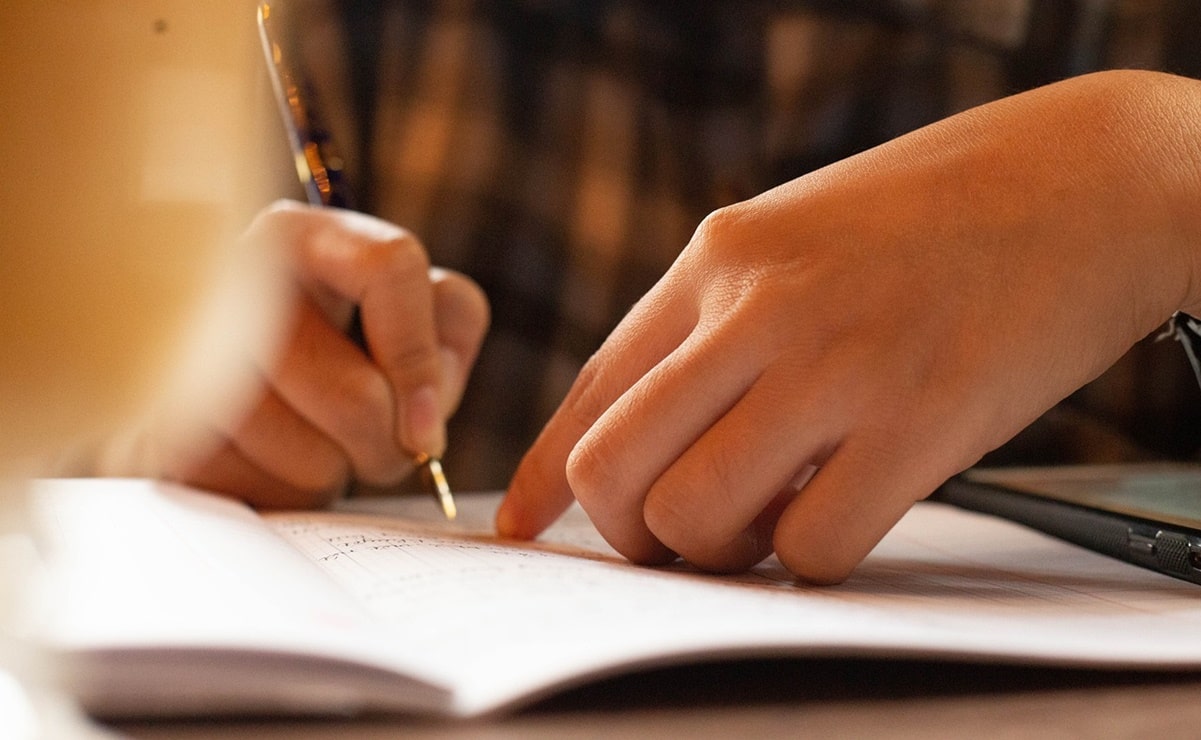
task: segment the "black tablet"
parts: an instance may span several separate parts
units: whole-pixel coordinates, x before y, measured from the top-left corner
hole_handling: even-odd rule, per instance
[[[1000,516],[1115,558],[1201,585],[1201,464],[1154,463],[1142,464],[1016,468],[973,468],[946,482],[929,500],[946,502],[966,509]]]

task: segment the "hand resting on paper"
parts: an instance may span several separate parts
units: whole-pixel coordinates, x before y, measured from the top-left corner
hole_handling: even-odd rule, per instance
[[[294,271],[295,285],[286,335],[276,354],[259,360],[261,382],[246,414],[215,414],[198,446],[193,435],[186,452],[149,439],[138,440],[136,455],[102,454],[101,475],[134,474],[161,476],[238,497],[260,507],[322,506],[343,492],[353,480],[376,486],[395,484],[412,472],[415,451],[441,454],[445,446],[445,421],[457,407],[489,322],[488,302],[476,284],[461,274],[431,266],[422,245],[404,229],[365,215],[333,209],[318,209],[285,200],[262,211],[244,235],[247,248],[281,248]],[[346,335],[357,305],[370,356]]]
[[[611,545],[635,562],[662,563],[679,556],[703,569],[743,570],[773,552],[801,579],[824,584],[842,580],[914,503],[1025,427],[1046,409],[1100,373],[1176,311],[1201,307],[1201,82],[1154,73],[1106,72],[1069,80],[968,111],[724,209],[706,219],[672,268],[635,307],[595,355],[520,466],[496,521],[502,535],[534,538],[576,498]]]

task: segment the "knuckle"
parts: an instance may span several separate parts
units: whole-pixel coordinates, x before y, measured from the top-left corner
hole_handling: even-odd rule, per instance
[[[298,212],[304,209],[303,205],[297,201],[285,198],[280,198],[265,206],[260,213],[260,217],[270,219],[278,218]]]
[[[275,225],[282,219],[289,219],[302,210],[303,206],[295,201],[287,199],[278,199],[264,207],[257,213],[252,221],[252,228],[270,228]]]
[[[742,228],[742,224],[747,221],[747,206],[740,204],[733,204],[716,209],[711,212],[701,221],[693,235],[691,242],[701,244],[723,243],[735,238]]]
[[[438,377],[441,366],[441,358],[436,344],[428,344],[418,341],[408,341],[380,350],[376,350],[376,355],[389,367],[403,369],[403,382],[421,385],[429,379]]]
[[[621,463],[609,435],[602,430],[594,429],[579,440],[569,455],[566,464],[566,474],[568,483],[576,497],[585,506],[602,492],[615,492],[617,483],[613,478],[613,471],[621,469]]]
[[[649,530],[657,540],[695,567],[712,572],[741,572],[761,561],[770,551],[770,539],[759,538],[753,529],[728,533],[723,530],[704,526],[712,519],[711,512],[705,512],[685,499],[651,495],[646,500],[643,511]]]
[[[608,368],[598,353],[588,360],[579,371],[563,405],[564,411],[569,415],[572,428],[579,430],[581,434],[592,426],[609,407],[610,403],[603,380]]]
[[[691,488],[680,488],[674,483],[664,484],[660,483],[653,487],[643,504],[643,517],[649,530],[657,539],[689,561],[699,565],[710,560],[713,555],[723,550],[730,542],[731,536],[719,525],[720,513],[716,514],[710,507],[698,505],[699,498]]]
[[[268,245],[278,248],[283,244],[297,241],[296,220],[306,206],[288,199],[279,199],[264,207],[256,213],[241,235],[240,240],[253,246]]]
[[[755,539],[756,531],[731,514],[745,508],[731,497],[747,494],[744,478],[737,473],[745,461],[734,445],[714,445],[669,470],[650,491],[644,504],[643,515],[649,529],[662,542],[693,564],[708,570],[739,570],[747,567],[747,560],[760,560],[768,545]]]
[[[394,279],[410,279],[414,278],[427,279],[430,266],[430,259],[425,249],[416,238],[406,231],[400,230],[388,238],[371,242],[364,246],[361,255],[363,266],[374,274],[390,276]]]
[[[652,489],[643,504],[643,516],[648,528],[657,539],[687,559],[707,549],[702,533],[694,526],[696,517],[688,504],[693,498],[686,490],[673,487],[667,490],[659,486]]]
[[[698,455],[697,464],[700,469],[696,480],[708,481],[710,489],[718,499],[717,504],[731,508],[728,498],[746,490],[745,476],[741,473],[747,469],[748,460],[753,453],[743,444],[735,444],[729,439],[730,435],[724,435],[727,439],[724,443],[710,444],[705,447],[704,454]]]
[[[725,234],[736,224],[737,218],[732,206],[724,206],[713,211],[706,215],[698,225],[692,240],[706,242],[721,238]]]
[[[719,514],[737,509],[726,498],[742,490],[742,482],[734,473],[737,460],[735,455],[723,445],[713,445],[702,454],[694,455],[688,467],[668,472],[648,498],[647,520],[653,531],[668,544],[692,550],[706,551],[721,547],[728,542],[735,533],[731,528],[736,525]],[[703,506],[697,504],[701,501],[708,502]],[[684,545],[685,539],[692,547]]]

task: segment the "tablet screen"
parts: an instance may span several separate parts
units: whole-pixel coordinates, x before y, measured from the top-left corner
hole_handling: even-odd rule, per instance
[[[966,480],[999,486],[1095,509],[1201,530],[1201,465],[1166,463],[1051,467],[1043,468],[1011,468],[973,469],[962,474]]]

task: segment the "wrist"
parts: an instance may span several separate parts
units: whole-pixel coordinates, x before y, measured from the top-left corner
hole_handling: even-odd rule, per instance
[[[1177,311],[1201,315],[1201,81],[1158,72],[1114,70],[1077,77],[1038,91],[1054,103],[1038,112],[1046,125],[1062,127],[1055,145],[1069,152],[1057,165],[1068,169],[1061,180],[1084,193],[1082,201],[1071,204],[1090,214],[1094,228],[1089,242],[1093,264],[1106,263],[1120,281],[1112,285],[1114,300],[1131,301],[1129,309],[1137,334],[1151,330]],[[1065,218],[1070,218],[1071,207],[1063,209]]]
[[[1201,315],[1201,81],[1167,74],[1148,72],[1115,72],[1131,99],[1130,139],[1143,162],[1132,162],[1137,178],[1150,182],[1151,192],[1161,199],[1168,220],[1161,234],[1163,250],[1145,256],[1152,260],[1161,260],[1161,269],[1170,270],[1174,279],[1174,291],[1169,288],[1167,312],[1182,311],[1193,316]]]

